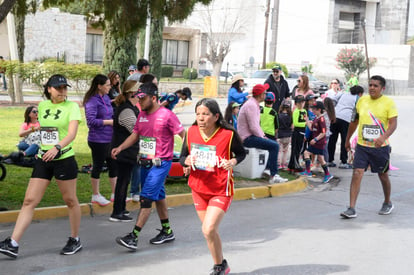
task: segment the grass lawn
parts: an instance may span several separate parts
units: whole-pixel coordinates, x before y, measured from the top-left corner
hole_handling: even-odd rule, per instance
[[[32,168],[26,168],[14,165],[6,165],[7,171],[7,177],[2,181],[0,181],[0,208],[4,207],[10,210],[15,210],[20,209],[23,201],[26,188],[31,175]],[[18,135],[19,129],[24,119],[24,111],[26,107],[0,107],[0,121],[2,121],[0,128],[0,154],[7,155],[13,151],[17,151],[16,145],[20,139]],[[88,129],[85,121],[83,107],[81,111],[83,119],[79,127],[77,136],[74,142],[74,148],[79,169],[83,165],[91,164],[91,155],[90,150],[87,144],[87,137]],[[38,207],[43,207],[60,205],[64,204],[59,190],[54,179],[51,183]],[[78,198],[81,203],[90,202],[91,194],[90,178],[89,174],[78,173],[77,192]],[[186,179],[173,179],[167,180],[166,189],[168,195],[176,194],[187,193],[191,190],[187,184]],[[102,173],[100,191],[103,195],[109,198],[111,191],[107,173]],[[281,175],[292,181],[295,177],[282,172]]]
[[[23,201],[26,188],[31,175],[32,168],[26,168],[14,165],[6,165],[7,173],[6,178],[0,182],[0,208],[4,207],[10,210],[20,209]],[[0,119],[2,122],[0,126],[0,154],[7,155],[13,151],[17,151],[16,145],[20,139],[18,135],[19,129],[23,121],[25,107],[0,107]],[[88,129],[85,122],[83,109],[81,109],[83,120],[79,127],[77,136],[74,143],[74,147],[79,169],[82,165],[91,164],[91,155],[90,150],[87,144],[87,135]],[[78,198],[81,203],[90,202],[91,196],[91,191],[90,178],[89,174],[78,173],[77,192]],[[63,204],[60,191],[57,187],[56,183],[53,179],[51,183],[38,207],[54,206]],[[167,183],[167,194],[188,193],[190,190],[185,180],[174,180]],[[107,173],[102,173],[100,191],[103,195],[109,198],[111,191]]]

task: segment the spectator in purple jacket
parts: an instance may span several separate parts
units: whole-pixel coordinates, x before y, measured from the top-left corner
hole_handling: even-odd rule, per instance
[[[103,206],[107,205],[111,202],[99,193],[100,175],[105,161],[106,161],[109,171],[109,179],[112,191],[111,198],[113,200],[117,177],[116,164],[110,155],[110,147],[113,131],[113,109],[111,105],[111,101],[108,95],[111,85],[109,78],[101,73],[95,76],[89,89],[84,96],[83,103],[85,110],[87,125],[89,129],[88,136],[88,144],[91,150],[93,165],[91,175],[92,192],[93,191],[91,202]]]

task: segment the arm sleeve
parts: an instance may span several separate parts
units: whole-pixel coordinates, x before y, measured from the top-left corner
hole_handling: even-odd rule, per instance
[[[246,154],[245,150],[243,146],[240,138],[236,132],[234,132],[234,136],[232,140],[231,149],[230,147],[231,152],[233,152],[237,161],[237,164],[244,160],[246,156]]]
[[[186,158],[189,154],[189,152],[187,144],[187,133],[184,139],[182,147],[180,157],[180,161],[179,159],[180,164],[184,167],[188,166],[186,165],[185,164],[185,160]]]
[[[130,109],[124,109],[119,115],[119,124],[124,127],[125,127],[131,134],[133,130],[137,119],[134,112]]]

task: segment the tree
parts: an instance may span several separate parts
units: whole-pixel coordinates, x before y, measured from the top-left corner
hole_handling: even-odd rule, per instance
[[[10,12],[17,0],[3,0],[3,1],[0,5],[0,24],[4,20],[9,12]]]
[[[164,16],[159,18],[151,18],[151,24],[150,45],[149,60],[152,65],[151,71],[159,80],[161,77],[161,71],[162,55],[162,51],[163,37],[162,37],[164,26]]]
[[[211,4],[198,11],[200,15],[196,18],[200,20],[197,24],[205,35],[207,40],[207,52],[205,58],[210,61],[213,67],[213,74],[218,80],[219,78],[221,69],[224,59],[230,51],[232,42],[239,38],[241,33],[243,24],[247,19],[247,14],[245,15],[240,11],[244,10],[242,0],[236,11],[229,1],[213,1]]]
[[[345,47],[341,49],[338,53],[336,58],[337,64],[337,68],[345,71],[345,76],[348,80],[351,76],[353,74],[359,79],[360,74],[364,73],[368,69],[367,65],[366,58],[364,54],[364,47],[358,47],[349,49]],[[375,58],[369,58],[369,67],[371,68],[376,63],[377,59]]]

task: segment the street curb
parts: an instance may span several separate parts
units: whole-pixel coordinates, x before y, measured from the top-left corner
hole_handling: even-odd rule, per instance
[[[243,200],[281,196],[287,194],[301,191],[307,188],[308,182],[305,177],[284,183],[272,184],[264,186],[260,186],[241,188],[235,189],[234,200]],[[58,206],[54,207],[35,208],[33,220],[42,220],[59,218],[68,216],[67,206]],[[112,203],[104,207],[91,203],[84,203],[80,205],[82,215],[108,214],[112,213],[113,207]],[[166,197],[168,207],[176,207],[184,205],[189,205],[193,204],[192,195],[188,193],[186,194],[170,195]],[[11,223],[16,221],[20,210],[14,210],[12,211],[8,211],[0,212],[0,223]],[[140,205],[138,202],[129,201],[126,206],[127,210],[132,211],[138,210]]]

